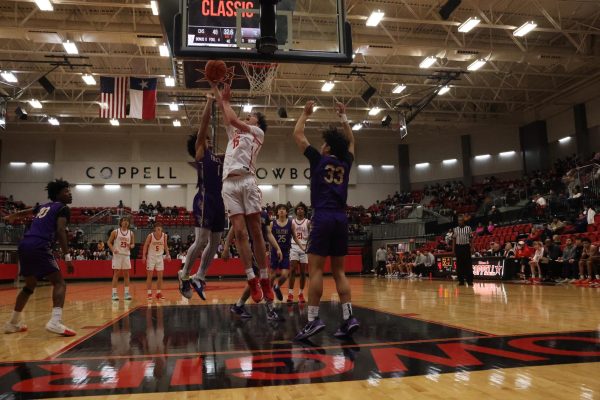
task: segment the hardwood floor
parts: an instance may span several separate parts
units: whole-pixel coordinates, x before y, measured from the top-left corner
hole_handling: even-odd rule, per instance
[[[111,302],[110,282],[68,283],[64,322],[79,333],[73,338],[61,338],[43,330],[50,314],[51,287],[39,287],[24,311],[24,319],[30,329],[25,333],[2,335],[0,358],[0,392],[20,398],[74,397],[124,399],[177,399],[198,398],[209,392],[211,399],[357,399],[429,398],[433,399],[506,398],[591,399],[600,397],[600,289],[570,285],[550,286],[504,284],[497,282],[477,283],[472,287],[458,287],[451,281],[415,281],[351,277],[354,313],[362,323],[353,340],[332,337],[342,315],[332,279],[327,277],[320,315],[328,327],[308,343],[294,343],[290,340],[306,321],[306,306],[281,304],[280,308],[286,322],[267,324],[264,306],[251,304],[247,308],[254,317],[246,322],[229,313],[229,304],[235,302],[245,286],[243,281],[209,281],[207,302],[196,298],[183,302],[174,281],[167,281],[164,301],[147,302],[144,283],[137,281],[132,284],[133,301]],[[0,320],[9,319],[17,290],[6,285],[0,289]]]

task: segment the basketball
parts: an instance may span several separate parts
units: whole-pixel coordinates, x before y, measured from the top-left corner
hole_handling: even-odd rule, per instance
[[[222,81],[224,79],[227,72],[227,67],[225,62],[221,60],[210,60],[206,63],[205,70],[205,76],[209,81],[216,82]]]

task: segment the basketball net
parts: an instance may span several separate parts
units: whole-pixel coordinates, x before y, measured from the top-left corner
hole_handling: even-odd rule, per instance
[[[243,61],[242,60],[241,65],[250,84],[250,95],[271,95],[271,87],[277,71],[278,65],[277,63],[255,63]]]

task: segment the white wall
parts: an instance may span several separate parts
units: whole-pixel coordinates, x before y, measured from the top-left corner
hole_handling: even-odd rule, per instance
[[[421,141],[409,144],[410,176],[411,183],[420,183],[451,179],[462,179],[463,174],[461,152],[461,140],[460,136],[442,136],[433,141]],[[443,164],[443,160],[448,160],[451,159],[458,159],[454,164]],[[429,163],[429,166],[421,166],[417,169],[416,164]]]
[[[592,128],[600,125],[600,97],[591,100],[586,103],[586,113],[588,128]]]
[[[551,117],[546,120],[548,142],[551,143],[567,136],[575,136],[575,123],[573,107],[566,110]]]
[[[186,163],[191,160],[186,150],[187,135],[163,134],[143,134],[126,132],[117,134],[77,132],[70,129],[69,133],[49,135],[27,134],[9,134],[2,137],[2,149],[0,161],[0,194],[7,195],[12,194],[30,204],[46,199],[43,187],[46,182],[64,172],[67,165],[99,165],[103,163],[141,163],[153,165],[160,163],[180,164],[188,170]],[[348,203],[355,205],[369,205],[394,193],[399,187],[399,172],[397,158],[398,137],[372,132],[357,132],[356,137],[356,156],[352,171]],[[166,189],[167,180],[150,180],[142,182],[122,182],[122,190],[114,192],[107,191],[100,184],[112,182],[82,180],[73,183],[92,183],[96,185],[91,191],[84,192],[74,191],[75,205],[114,206],[121,200],[128,206],[136,208],[141,200],[156,202],[159,198],[164,205],[185,205],[190,209],[195,185],[195,176],[190,168],[190,174],[182,173],[183,178],[174,183],[183,185],[176,189]],[[440,132],[432,139],[422,140],[414,130],[408,143],[411,168],[410,176],[415,188],[427,182],[449,179],[462,179],[460,136]],[[289,135],[268,134],[257,164],[267,166],[308,166],[308,162],[298,149]],[[518,150],[518,132],[516,128],[500,127],[490,127],[472,132],[473,154],[490,153],[497,157],[498,152],[513,149]],[[309,191],[301,192],[292,188],[293,182],[288,180],[281,183],[269,181],[275,187],[263,191],[263,202],[309,202]],[[519,156],[510,161],[494,159],[485,165],[473,164],[473,175],[496,174],[521,169]],[[21,172],[8,166],[9,161],[45,161],[51,164],[45,171],[34,171],[29,164]],[[320,148],[322,141],[319,130],[308,130],[307,134],[310,141],[315,147]],[[420,162],[430,162],[430,167],[423,170],[415,170],[414,165]],[[147,190],[144,184],[162,184],[163,188],[157,191]],[[458,158],[454,165],[442,165],[442,159]],[[225,141],[224,133],[219,131],[219,148],[223,148]],[[365,170],[357,167],[366,164],[372,165],[373,169]],[[392,165],[393,169],[383,169],[381,165]]]
[[[502,128],[492,128],[483,135],[471,135],[471,142],[473,159],[471,163],[472,176],[492,175],[507,172],[522,171],[522,158],[520,150],[519,132],[517,128]],[[516,151],[513,156],[502,157],[498,154],[509,151]],[[481,160],[474,157],[485,154],[489,154],[490,158]]]

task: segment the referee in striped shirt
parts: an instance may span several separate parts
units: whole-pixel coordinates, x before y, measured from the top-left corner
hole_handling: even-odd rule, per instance
[[[464,224],[464,215],[460,215],[458,218],[458,226],[453,229],[453,251],[456,257],[457,269],[457,273],[459,282],[459,286],[465,285],[465,280],[469,285],[473,285],[473,270],[471,256],[471,240],[472,232],[471,227]]]

